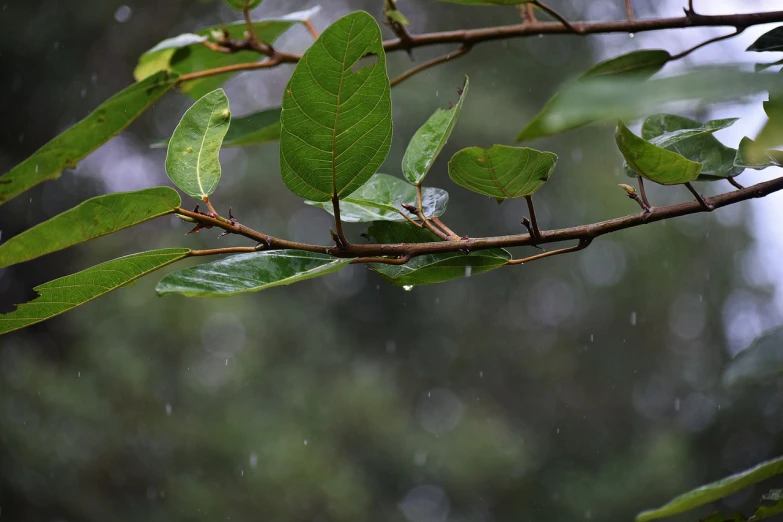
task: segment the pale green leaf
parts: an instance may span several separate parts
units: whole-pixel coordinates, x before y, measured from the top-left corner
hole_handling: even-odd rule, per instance
[[[170,64],[171,58],[178,49],[195,45],[199,45],[208,40],[207,36],[190,33],[185,33],[178,36],[166,39],[162,41],[142,55],[134,71],[134,77],[138,80],[142,80],[160,71],[171,71]]]
[[[245,9],[253,9],[261,4],[262,0],[224,0],[227,5],[232,8],[236,10],[241,11]]]
[[[779,475],[783,473],[783,456],[760,464],[753,468],[730,476],[715,482],[702,486],[675,498],[659,508],[642,512],[636,518],[636,522],[643,522],[679,514],[726,497],[754,484]]]
[[[179,195],[175,190],[167,187],[158,187],[132,192],[118,193],[92,198],[69,210],[23,232],[0,245],[0,268],[30,260],[143,222],[172,212],[181,203]]]
[[[702,164],[690,160],[675,152],[657,146],[637,136],[626,127],[622,122],[618,122],[615,135],[617,145],[627,164],[633,171],[654,182],[665,185],[683,184],[697,179],[702,168]]]
[[[174,248],[158,250],[135,254],[109,261],[74,274],[54,280],[33,289],[41,295],[30,302],[18,305],[15,311],[0,315],[0,335],[31,325],[61,314],[90,301],[118,288],[129,284],[149,273],[184,258],[190,253],[190,249]]]
[[[468,77],[466,75],[464,84],[457,103],[448,109],[438,109],[414,135],[409,144],[402,161],[402,171],[408,181],[415,185],[420,184],[429,171],[437,157],[445,145],[454,128],[460,113],[469,85]]]
[[[396,177],[386,174],[376,173],[369,181],[355,192],[342,200],[340,204],[341,221],[346,222],[397,221],[405,221],[405,216],[415,219],[415,216],[403,209],[402,204],[417,206],[417,192],[415,187]],[[448,193],[444,190],[438,188],[422,187],[422,211],[427,218],[440,216],[445,212],[448,201]],[[331,202],[324,202],[306,201],[306,203],[323,209],[334,215],[334,210]]]
[[[169,178],[183,191],[194,198],[201,199],[211,194],[217,186],[221,175],[221,168],[219,160],[219,150],[230,123],[230,115],[229,102],[223,90],[218,89],[201,98],[187,110],[174,132],[169,142],[165,166]]]
[[[391,95],[380,28],[374,18],[364,11],[357,11],[334,22],[305,53],[297,65],[285,91],[283,102],[280,154],[283,180],[292,192],[305,199],[324,202],[336,195],[341,198],[349,195],[369,180],[383,162],[389,150],[392,136]]]
[[[351,259],[342,259],[323,254],[304,251],[285,250],[251,253],[234,255],[221,260],[188,268],[168,275],[158,283],[156,290],[159,295],[177,293],[193,297],[219,297],[258,291],[277,286],[286,285],[335,272],[350,263]]]
[[[280,136],[280,108],[275,108],[239,117],[232,117],[230,125],[223,140],[222,148],[257,145],[270,142],[278,141]],[[151,148],[166,148],[171,140],[163,140],[150,145]]]
[[[733,387],[756,383],[783,375],[783,328],[778,328],[767,333],[756,339],[745,349],[738,353],[734,359],[730,361],[723,374],[723,384],[728,387]]]
[[[750,138],[744,137],[740,142],[734,162],[737,167],[749,168],[759,170],[774,166],[783,166],[783,151],[768,149],[760,146]]]
[[[484,273],[507,264],[512,255],[502,249],[490,249],[472,252],[468,254],[461,252],[424,255],[415,257],[403,265],[395,265],[376,263],[367,265],[374,271],[378,273],[385,279],[397,286],[411,286],[437,283]],[[383,221],[373,223],[369,229],[369,234],[382,244],[437,242],[441,240],[428,230],[406,223],[398,223]]]
[[[529,196],[541,187],[551,175],[555,168],[557,156],[550,152],[543,152],[528,148],[494,145],[490,148],[472,147],[456,152],[449,162],[449,175],[455,183],[475,192],[501,200]]]
[[[577,87],[580,83],[585,83],[592,79],[601,78],[609,79],[614,78],[633,78],[639,81],[644,81],[656,73],[670,60],[671,56],[666,50],[639,50],[607,60],[595,65],[570,84]],[[544,107],[518,136],[516,141],[527,141],[575,129],[606,117],[612,119],[610,115],[591,116],[580,119],[574,118],[563,122],[558,115],[560,93],[557,93],[549,100]]]
[[[31,156],[0,177],[0,204],[44,181],[58,178],[64,168],[74,168],[79,161],[120,132],[157,100],[173,87],[177,80],[176,75],[160,73],[130,86],[116,94],[97,108],[89,115],[39,149]]]

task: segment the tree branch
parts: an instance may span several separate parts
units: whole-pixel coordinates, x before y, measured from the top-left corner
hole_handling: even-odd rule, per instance
[[[425,70],[429,68],[448,61],[468,53],[471,47],[468,45],[463,45],[458,49],[451,53],[437,57],[421,64],[409,70],[390,81],[391,88],[395,86],[421,71]]]

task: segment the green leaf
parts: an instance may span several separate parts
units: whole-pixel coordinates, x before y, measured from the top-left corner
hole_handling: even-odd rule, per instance
[[[207,36],[199,35],[191,33],[185,33],[178,36],[167,39],[162,41],[141,56],[134,72],[134,78],[138,80],[142,80],[160,71],[173,71],[169,66],[171,58],[178,49],[194,45],[199,45],[208,40]]]
[[[663,113],[646,117],[642,127],[642,138],[657,146],[677,153],[692,161],[702,163],[703,167],[698,179],[700,181],[707,181],[723,179],[741,174],[744,169],[734,165],[734,160],[737,153],[736,149],[727,147],[715,138],[711,133],[727,128],[737,121],[737,118],[713,120],[703,124],[691,119],[676,115]],[[636,172],[625,164],[626,172],[630,177],[636,177]]]
[[[747,51],[764,52],[783,52],[783,26],[778,26],[759,37],[757,40],[746,49]]]
[[[285,91],[283,102],[280,154],[283,180],[292,192],[305,199],[324,202],[336,195],[342,198],[352,193],[368,181],[385,159],[390,147],[392,135],[391,96],[380,29],[374,18],[362,10],[350,14],[334,22],[305,53],[297,65]]]
[[[351,259],[342,259],[319,253],[285,250],[287,251],[271,251],[233,255],[221,260],[188,268],[168,275],[158,283],[156,290],[159,295],[178,293],[193,297],[220,297],[262,290],[276,286],[286,285],[335,272],[350,263]]]
[[[138,81],[158,71],[165,70],[185,74],[238,64],[259,62],[264,57],[253,51],[241,51],[234,53],[224,53],[213,51],[200,42],[195,41],[188,43],[186,39],[179,41],[175,38],[167,40],[169,44],[163,48],[158,48],[162,43],[142,55],[133,75]],[[254,31],[258,40],[271,45],[285,32],[294,25],[308,20],[319,11],[320,6],[307,10],[293,13],[277,18],[260,20],[253,23]],[[190,80],[182,84],[181,90],[196,99],[219,87],[237,73],[228,73]],[[204,28],[195,35],[219,43],[213,38],[214,34],[221,35],[225,29],[229,40],[244,40],[247,27],[245,21]]]
[[[665,505],[658,508],[640,513],[636,518],[636,522],[643,522],[679,514],[726,497],[751,485],[778,475],[783,474],[783,456],[760,464],[753,468],[730,476],[723,479],[700,487],[675,498]]]
[[[634,78],[641,81],[646,80],[660,70],[669,60],[672,56],[665,50],[639,50],[597,64],[577,78],[571,85],[578,85],[591,79],[602,78]],[[557,112],[560,94],[558,93],[550,99],[544,107],[518,136],[516,141],[527,141],[575,129],[601,119],[600,117],[591,117],[564,122],[560,122]]]
[[[394,265],[378,263],[368,264],[369,268],[378,273],[385,279],[397,286],[411,286],[437,283],[484,273],[505,265],[511,259],[511,255],[503,249],[478,250],[467,254],[461,252],[426,255],[415,257],[403,265]],[[383,221],[373,223],[369,229],[369,234],[382,244],[437,242],[441,240],[428,230],[406,223],[398,223]]]
[[[232,8],[236,10],[241,11],[245,9],[253,9],[261,4],[262,0],[224,0],[227,5]]]
[[[232,117],[231,122],[222,144],[222,148],[256,145],[280,140],[280,107],[250,114],[242,117]],[[150,145],[151,148],[166,148],[171,140],[163,140]]]
[[[665,185],[683,184],[697,179],[702,169],[702,164],[692,161],[677,153],[657,146],[634,134],[619,120],[615,134],[617,146],[624,157],[626,162],[631,169],[649,180]]]
[[[509,5],[524,4],[533,2],[535,0],[439,0],[447,3],[455,3],[459,4],[480,6],[493,5]]]
[[[778,500],[772,505],[762,505],[758,506],[752,517],[748,519],[748,522],[755,522],[783,513],[783,500]]]
[[[494,145],[490,148],[472,147],[456,152],[449,162],[449,175],[454,182],[472,191],[492,197],[500,201],[511,198],[517,198],[531,195],[543,185],[553,172],[557,161],[557,156],[550,152],[543,152],[528,148]]]
[[[731,388],[755,383],[783,375],[783,328],[779,328],[769,332],[754,340],[749,347],[738,353],[728,365],[724,371],[722,379],[725,386]]]
[[[400,179],[386,174],[376,173],[369,181],[355,192],[343,199],[340,205],[341,221],[346,222],[399,221],[405,221],[405,216],[415,217],[402,208],[403,204],[417,206],[417,193],[416,188]],[[426,187],[422,189],[422,210],[426,217],[439,217],[445,212],[448,201],[448,194],[444,189]],[[334,211],[332,202],[324,202],[306,201],[307,204],[322,208],[333,215]]]
[[[763,108],[768,117],[767,121],[757,136],[755,141],[759,144],[760,147],[769,148],[783,145],[783,97],[778,92],[777,95],[770,93],[770,97],[768,101],[763,102]],[[777,76],[781,76],[780,72]]]
[[[783,166],[783,151],[768,149],[760,146],[750,138],[744,137],[740,142],[734,162],[735,166],[760,170],[773,166]]]
[[[24,161],[0,177],[0,205],[43,181],[58,178],[64,168],[74,168],[80,160],[119,133],[173,86],[177,80],[177,76],[160,73],[121,91],[95,109],[91,114],[49,142]]]
[[[40,322],[68,311],[118,288],[129,284],[149,273],[188,256],[191,250],[182,248],[172,248],[134,254],[103,263],[74,274],[54,280],[34,288],[41,296],[31,301],[17,306],[15,311],[5,314],[0,314],[0,335]]]
[[[219,88],[201,98],[187,110],[175,130],[169,143],[165,165],[168,176],[179,188],[192,197],[201,199],[213,193],[220,179],[221,171],[219,160],[219,150],[230,123],[230,115],[229,102],[223,90]]]
[[[179,195],[175,190],[167,187],[158,187],[138,191],[113,194],[92,198],[69,210],[27,230],[0,245],[0,268],[27,261],[143,222],[172,212],[181,203]]]
[[[460,113],[469,85],[467,75],[457,103],[448,109],[438,109],[414,135],[409,144],[402,161],[402,171],[408,181],[415,185],[420,184],[429,171],[435,160],[445,145],[453,130]]]
[[[783,59],[777,61],[769,63],[759,63],[755,64],[754,69],[755,72],[758,72],[763,71],[772,67],[783,65]]]

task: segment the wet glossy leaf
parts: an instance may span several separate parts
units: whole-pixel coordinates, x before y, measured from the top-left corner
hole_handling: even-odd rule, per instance
[[[221,260],[188,268],[168,275],[158,283],[156,290],[159,295],[177,293],[193,297],[219,297],[258,291],[276,286],[286,285],[335,272],[350,263],[350,259],[339,259],[324,254],[302,251],[292,251],[286,250],[251,253],[234,255]]]
[[[138,81],[162,69],[184,74],[244,63],[257,62],[265,58],[254,51],[242,51],[234,53],[224,53],[213,51],[201,43],[195,41],[187,45],[174,45],[156,50],[157,46],[143,54],[133,75]],[[311,18],[319,11],[320,7],[314,8],[276,18],[259,20],[253,23],[254,31],[259,41],[272,45],[279,36],[293,26]],[[182,91],[197,99],[219,87],[237,73],[227,73],[188,81],[182,85]],[[237,22],[204,28],[195,34],[199,37],[211,39],[213,33],[220,34],[225,30],[230,40],[244,40],[247,27],[244,21]],[[187,42],[181,41],[170,44]]]
[[[282,178],[291,191],[303,198],[315,201],[327,201],[335,194],[342,198],[352,193],[369,180],[383,162],[389,150],[392,136],[391,97],[380,28],[374,18],[364,11],[357,11],[334,22],[304,54],[287,85],[283,99],[282,125],[280,149]]]
[[[783,52],[783,26],[778,26],[759,37],[756,41],[747,48],[747,51],[766,52]]]
[[[160,71],[171,71],[169,65],[171,58],[176,51],[178,49],[194,45],[199,45],[208,40],[207,36],[190,33],[185,33],[178,36],[166,39],[162,41],[141,56],[137,65],[134,71],[134,77],[138,80],[142,80]]]
[[[409,143],[402,161],[402,171],[408,181],[415,185],[420,184],[430,169],[435,160],[445,145],[458,119],[469,85],[467,76],[456,104],[448,109],[437,109],[422,127],[418,129]]]
[[[659,50],[639,50],[599,63],[584,73],[571,84],[578,85],[597,78],[633,78],[639,81],[644,81],[656,73],[667,63],[671,56],[667,51]],[[600,114],[580,119],[565,120],[558,114],[560,94],[555,94],[544,107],[518,136],[516,141],[527,141],[575,129],[592,122],[607,118],[611,119],[611,115]]]
[[[160,73],[121,91],[102,104],[89,115],[39,149],[31,156],[0,177],[0,204],[44,181],[58,178],[64,168],[74,168],[80,160],[119,133],[151,105],[176,84],[176,76]]]
[[[744,137],[740,142],[734,162],[735,166],[760,170],[773,166],[783,166],[783,151],[768,149],[760,146],[750,138]]]
[[[642,128],[642,138],[657,146],[673,151],[692,161],[702,163],[703,167],[698,179],[699,181],[723,179],[741,174],[744,169],[734,165],[734,160],[738,150],[723,145],[711,133],[727,128],[737,121],[737,118],[715,120],[702,124],[694,120],[673,114],[656,114],[645,119]],[[635,177],[637,173],[625,164],[626,172],[629,176]]]
[[[754,340],[751,345],[739,353],[729,363],[723,373],[723,384],[728,387],[742,386],[759,382],[783,375],[783,328],[779,328],[769,332]]]
[[[636,522],[643,522],[679,514],[726,497],[749,486],[778,475],[783,474],[783,456],[760,464],[753,468],[730,476],[715,482],[700,487],[675,498],[665,505],[658,508],[640,513],[636,518]]]
[[[223,90],[218,89],[201,98],[187,110],[174,132],[169,143],[165,166],[169,177],[179,188],[192,197],[200,199],[211,194],[216,188],[221,176],[221,167],[219,161],[219,150],[230,123],[230,115],[229,102]]]
[[[415,216],[403,209],[402,204],[417,206],[417,192],[415,187],[396,177],[385,174],[377,173],[362,187],[341,201],[340,206],[341,220],[345,222],[398,221],[405,221],[404,215],[415,219]],[[422,207],[425,217],[439,217],[445,212],[448,201],[448,193],[444,190],[438,188],[422,187]],[[324,202],[306,201],[306,203],[323,209],[334,215],[332,202]]]
[[[187,256],[191,250],[180,248],[158,250],[130,255],[100,264],[77,273],[54,280],[33,289],[41,295],[30,302],[18,305],[15,311],[5,314],[0,314],[0,335],[31,325],[61,314],[101,296],[111,291],[134,282],[141,277]]]
[[[490,148],[472,147],[457,152],[449,161],[449,174],[452,180],[459,185],[478,193],[493,197],[499,201],[531,195],[543,185],[553,172],[557,161],[557,156],[550,152],[543,152],[528,148],[494,145]]]
[[[631,169],[651,181],[665,185],[683,184],[697,179],[702,168],[702,164],[690,160],[675,152],[657,146],[637,136],[626,127],[622,122],[619,122],[615,134],[617,146]]]
[[[511,259],[511,255],[503,249],[492,249],[473,252],[466,254],[462,252],[426,255],[413,258],[404,265],[394,265],[375,263],[367,265],[374,271],[390,282],[398,286],[411,286],[437,283],[484,273],[505,265]],[[407,223],[375,222],[369,227],[369,234],[381,244],[439,242],[439,238],[429,231]]]
[[[226,4],[230,7],[239,11],[246,9],[253,9],[261,4],[262,0],[224,0]]]
[[[138,191],[113,194],[92,198],[69,210],[23,232],[0,245],[0,268],[30,260],[143,222],[172,212],[181,203],[179,194],[173,189],[166,187],[158,187]]]
[[[256,145],[271,142],[278,141],[280,136],[280,108],[275,108],[239,117],[232,117],[230,125],[223,140],[221,148]],[[168,146],[169,140],[164,140],[150,145],[151,148],[164,148]]]

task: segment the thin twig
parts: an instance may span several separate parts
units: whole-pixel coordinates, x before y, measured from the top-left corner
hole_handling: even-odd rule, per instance
[[[647,197],[643,180],[642,176],[637,175],[637,179],[639,186],[642,201],[645,209],[649,211],[652,207]]]
[[[532,233],[537,240],[541,235],[540,229],[539,229],[536,216],[531,194],[525,197],[525,198],[530,216],[530,221]]]
[[[716,42],[731,38],[738,35],[743,32],[745,28],[744,27],[738,28],[735,32],[717,37],[712,38],[705,41],[695,46],[680,53],[674,55],[668,60],[670,61],[677,60],[687,56],[693,52],[703,47]]]
[[[404,81],[414,75],[429,68],[465,54],[470,51],[470,46],[463,45],[463,46],[451,53],[437,57],[421,64],[407,71],[389,82],[392,88],[393,87]]]
[[[212,205],[210,201],[208,196],[204,196],[202,199],[206,205],[208,209],[213,215],[215,217],[218,219],[224,220],[219,215]]]
[[[344,249],[349,247],[350,244],[344,234],[343,230],[339,204],[339,196],[335,193],[332,197],[332,201],[335,221],[335,225],[339,242],[338,246]]]
[[[727,177],[727,179],[731,185],[738,189],[742,189],[745,188],[745,187],[736,181],[735,178],[730,176],[731,177]]]
[[[351,261],[351,264],[370,263],[381,263],[395,265],[402,265],[406,263],[411,259],[411,255],[405,255],[397,258],[379,257],[372,257],[356,258]]]
[[[708,203],[702,195],[694,188],[690,182],[685,183],[685,185],[688,189],[694,196],[701,207],[706,211],[712,211],[714,208],[714,206]]]
[[[633,17],[632,4],[631,0],[625,0],[626,16],[629,21],[633,20]]]
[[[447,226],[437,217],[431,217],[431,221],[449,235],[450,235],[452,239],[460,239],[462,238]]]
[[[426,216],[423,211],[423,203],[422,188],[420,184],[416,185],[417,197],[416,213],[424,227],[440,238],[447,241],[452,239],[449,234],[432,224],[430,220]]]
[[[542,3],[538,0],[534,0],[531,4],[535,6],[544,11],[557,20],[571,32],[576,34],[580,34],[581,30],[576,28],[564,17],[555,10],[547,5]]]
[[[303,22],[303,24],[308,31],[312,36],[313,38],[317,40],[319,38],[319,34],[317,30],[310,20],[308,19]]]
[[[252,42],[257,40],[250,12],[250,10],[246,4],[243,10],[243,12],[247,28],[248,40]]]
[[[576,246],[547,252],[528,257],[527,258],[510,260],[507,264],[511,265],[522,264],[544,258],[577,251],[584,249],[593,241],[590,237],[585,239],[580,239],[578,244]]]

